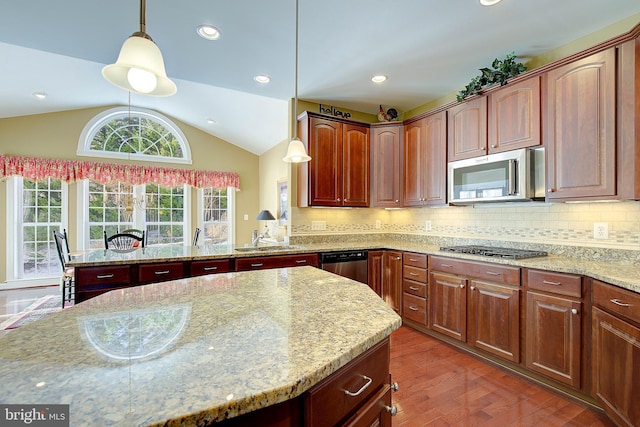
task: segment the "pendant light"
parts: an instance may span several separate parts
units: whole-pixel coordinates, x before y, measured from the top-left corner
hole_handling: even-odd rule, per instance
[[[297,122],[294,126],[294,137],[289,143],[287,153],[283,160],[284,162],[295,163],[308,162],[312,158],[308,155],[302,142],[297,136]],[[298,15],[298,0],[296,0],[295,17],[295,82],[294,105],[294,116],[297,116],[298,92]]]
[[[145,0],[140,0],[140,31],[132,34],[123,44],[116,63],[105,66],[102,70],[103,77],[112,84],[128,91],[140,94],[161,97],[176,94],[176,85],[167,77],[161,51],[146,32],[145,17]]]

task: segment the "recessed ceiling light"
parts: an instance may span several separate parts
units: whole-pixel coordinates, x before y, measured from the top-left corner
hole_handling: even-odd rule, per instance
[[[376,75],[371,78],[371,80],[372,82],[377,83],[381,83],[387,80],[387,76],[383,75]]]
[[[269,76],[265,75],[256,75],[254,78],[255,81],[259,83],[264,84],[269,83],[271,79]]]
[[[215,40],[219,38],[221,34],[221,33],[218,29],[213,26],[209,25],[201,25],[197,27],[197,33],[203,38],[209,40]]]
[[[43,92],[33,92],[32,96],[36,97],[38,99],[45,99],[47,96],[47,94]]]
[[[480,0],[480,4],[484,6],[491,6],[496,4],[500,2],[502,0]]]
[[[209,124],[214,124],[217,122],[214,120],[209,118],[205,121]]]

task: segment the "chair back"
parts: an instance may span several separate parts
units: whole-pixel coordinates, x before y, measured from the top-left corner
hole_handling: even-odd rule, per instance
[[[52,232],[58,255],[61,265],[63,273],[66,268],[66,264],[67,260],[70,260],[68,240],[66,230],[65,228],[61,234],[59,231],[53,230]]]
[[[201,231],[201,229],[197,227],[196,228],[194,234],[192,246],[197,246],[198,241]]]
[[[132,250],[138,247],[145,248],[145,232],[141,230],[141,235],[139,235],[127,232],[118,233],[108,237],[105,230],[104,232],[105,249],[124,250]]]

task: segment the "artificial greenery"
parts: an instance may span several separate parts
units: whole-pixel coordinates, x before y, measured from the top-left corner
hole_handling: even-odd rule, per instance
[[[491,65],[493,69],[487,68],[480,68],[482,74],[474,77],[457,96],[457,101],[461,102],[467,97],[480,92],[483,88],[492,86],[493,84],[500,83],[501,86],[506,84],[508,79],[526,71],[526,67],[521,63],[515,61],[516,57],[515,51],[506,55],[503,60],[495,59]]]

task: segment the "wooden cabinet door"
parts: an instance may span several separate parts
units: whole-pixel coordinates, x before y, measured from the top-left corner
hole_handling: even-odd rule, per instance
[[[370,152],[369,149],[370,143],[369,128],[346,123],[343,124],[342,143],[342,165],[344,169],[342,172],[342,205],[354,207],[368,207],[370,195],[369,186],[370,182],[369,173]]]
[[[342,186],[343,176],[342,153],[342,123],[311,116],[309,127],[309,154],[312,158],[309,165],[310,204],[318,206],[342,206]]]
[[[398,313],[402,313],[402,252],[396,251],[385,251],[384,256],[384,269],[382,287],[382,297],[388,305]]]
[[[616,101],[616,59],[615,48],[611,48],[550,71],[543,76],[543,87],[546,95],[544,107],[545,115],[544,130],[546,147],[547,199],[581,198],[615,196],[615,188]]]
[[[488,95],[488,153],[494,153],[540,145],[541,143],[540,77],[536,76],[521,82],[507,85],[500,89]]]
[[[453,161],[482,156],[487,154],[487,101],[486,97],[482,96],[457,105],[448,110],[448,129],[447,133],[449,161]]]
[[[447,131],[446,112],[442,111],[424,118],[424,151],[426,154],[426,164],[423,170],[423,193],[422,197],[425,205],[445,205],[447,200],[446,191],[447,163]]]
[[[640,390],[640,329],[605,312],[594,306],[592,314],[592,373],[593,395],[603,406],[606,412],[621,426],[640,426],[640,405],[638,401]]]
[[[400,156],[402,135],[402,126],[395,126],[391,127],[377,127],[372,129],[372,207],[401,207],[401,193],[400,188],[401,180],[400,176],[401,170],[400,164],[401,160]]]
[[[368,284],[370,288],[380,296],[382,296],[383,267],[384,251],[368,251]]]
[[[476,280],[471,280],[469,290],[468,339],[469,344],[515,363],[519,363],[520,359],[520,289]]]
[[[428,314],[430,327],[434,330],[454,338],[463,342],[467,341],[467,327],[466,323],[467,303],[466,293],[467,279],[460,277],[440,273],[432,272],[429,274],[428,297]]]
[[[403,206],[422,206],[424,203],[424,180],[427,157],[424,130],[425,119],[421,119],[405,126],[404,134],[405,134],[403,145]]]
[[[582,303],[576,300],[561,298],[528,291],[526,297],[526,333],[525,364],[527,368],[579,389],[581,385],[581,331]]]

